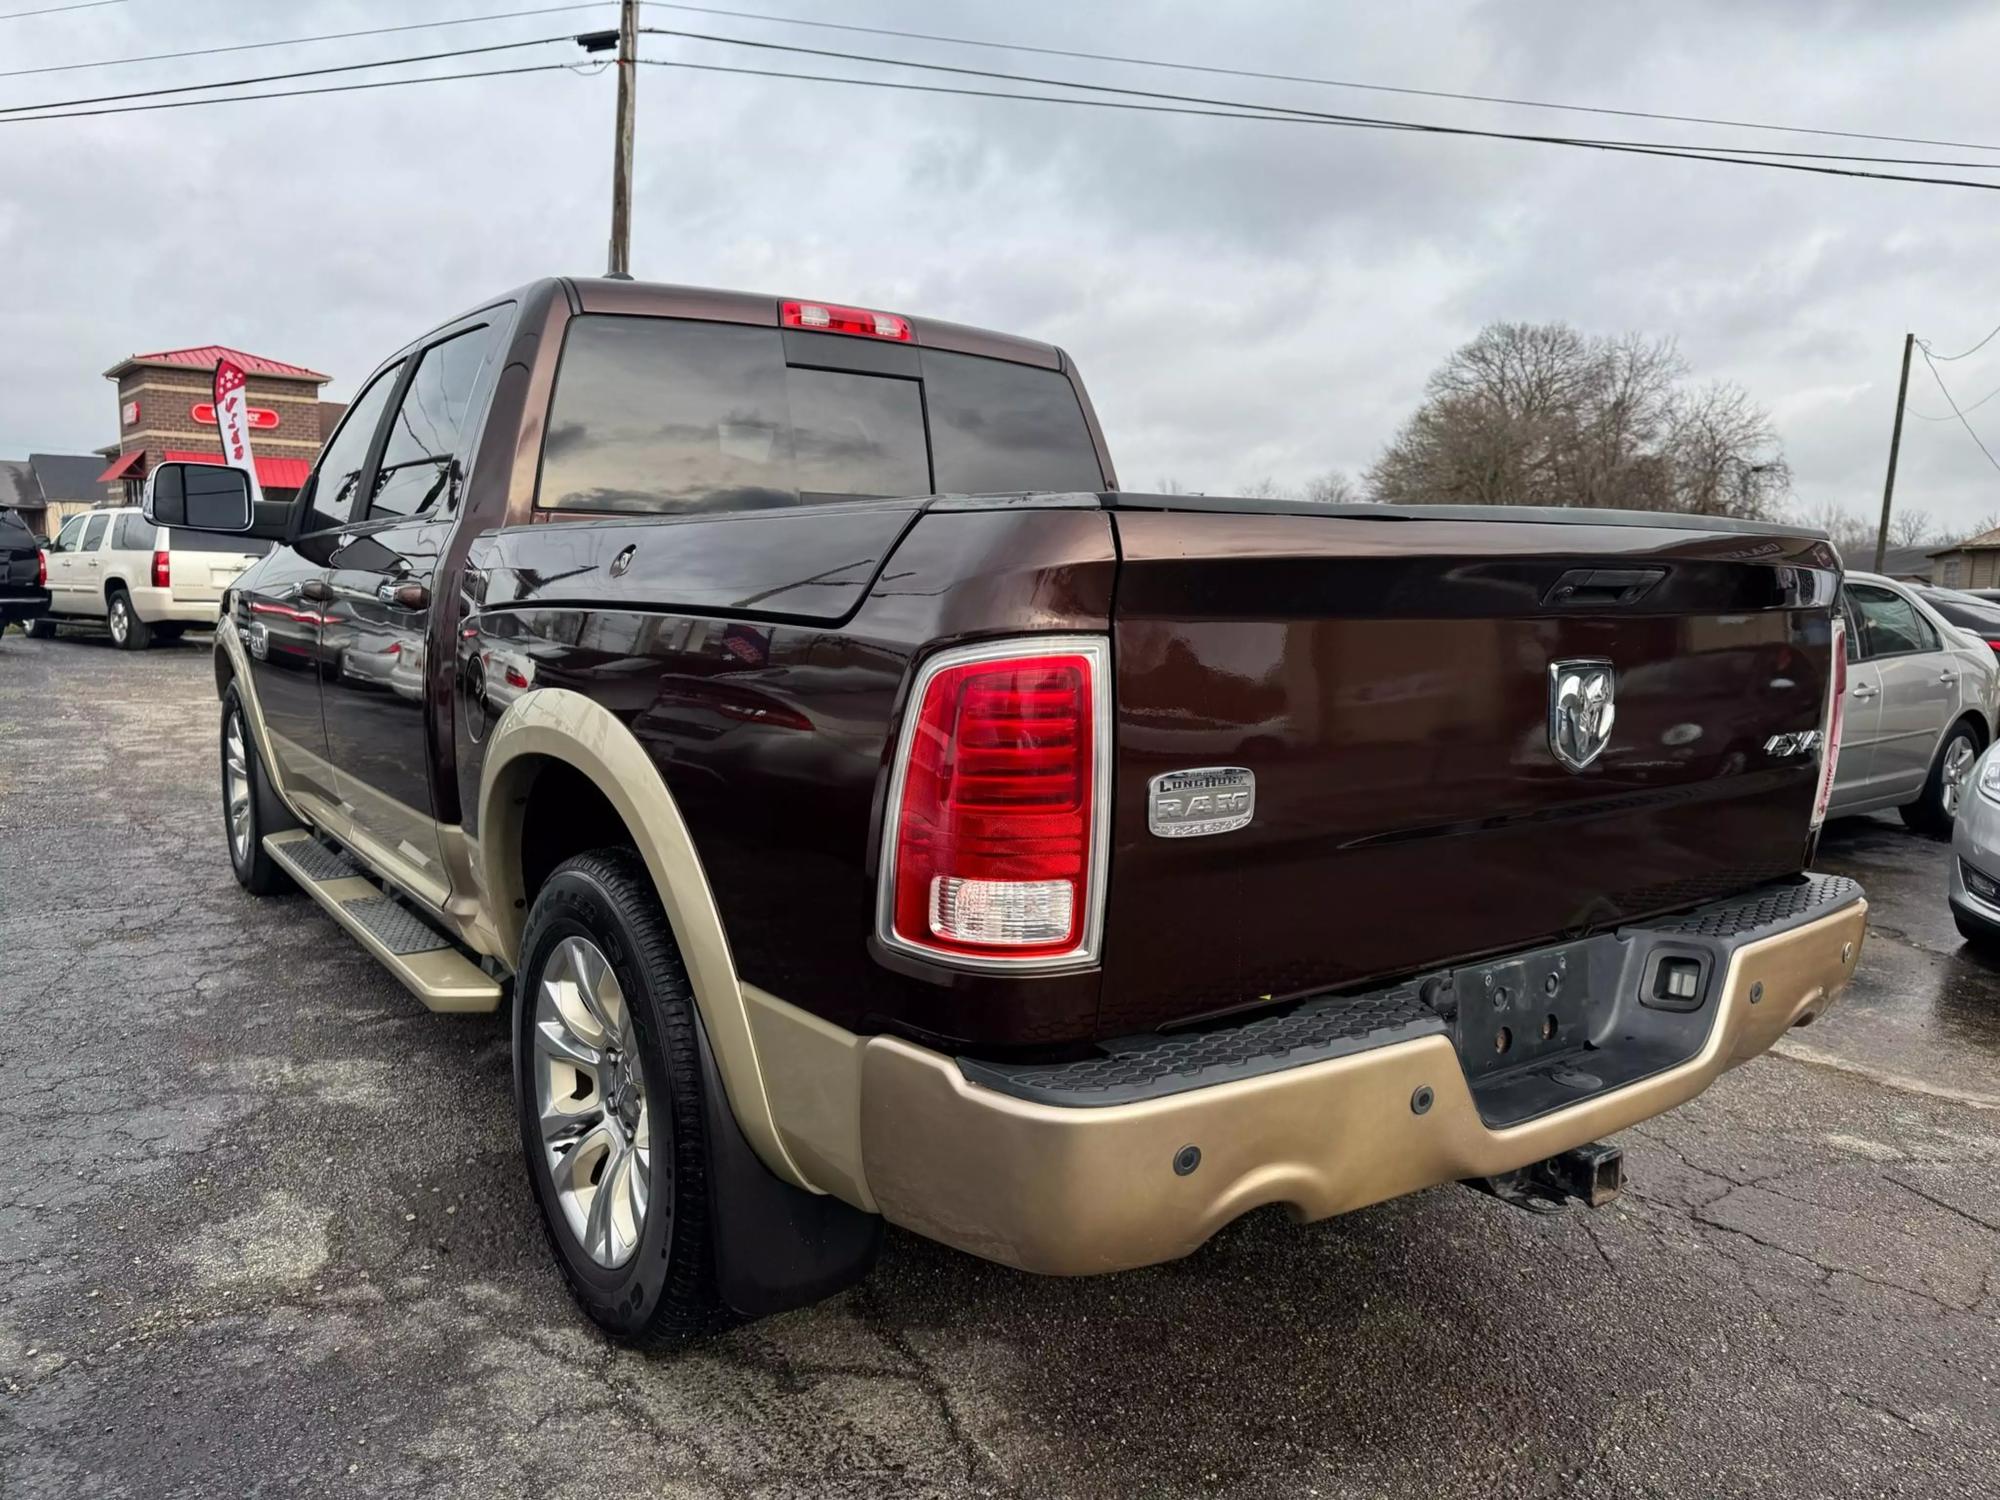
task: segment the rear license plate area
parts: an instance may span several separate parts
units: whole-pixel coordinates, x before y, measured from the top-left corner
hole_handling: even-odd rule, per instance
[[[1455,1040],[1464,1072],[1470,1081],[1583,1051],[1590,1033],[1591,967],[1587,943],[1566,944],[1487,964],[1462,967],[1449,976],[1456,1003]]]

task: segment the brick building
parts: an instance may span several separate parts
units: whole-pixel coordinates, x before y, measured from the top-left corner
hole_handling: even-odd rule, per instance
[[[203,346],[130,356],[104,373],[117,384],[120,441],[97,451],[108,461],[99,479],[106,489],[105,504],[137,504],[150,468],[164,461],[221,461],[221,448],[211,404],[213,373],[219,359],[231,359],[246,371],[252,442],[260,484],[268,499],[288,500],[302,484],[342,405],[320,400],[319,391],[331,378],[309,369],[220,346]]]

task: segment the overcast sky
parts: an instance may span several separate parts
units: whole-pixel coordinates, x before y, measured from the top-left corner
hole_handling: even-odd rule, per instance
[[[1675,336],[1699,376],[1737,380],[1776,415],[1803,504],[1878,505],[1904,329],[1953,355],[2000,324],[2000,193],[1835,179],[1529,145],[963,99],[648,68],[641,71],[633,260],[640,277],[816,296],[1013,330],[1061,344],[1080,362],[1128,489],[1170,478],[1207,491],[1366,467],[1418,399],[1428,371],[1487,320],[1540,320]],[[343,398],[391,348],[476,299],[547,272],[595,274],[605,258],[613,79],[556,73],[0,128],[0,456],[93,449],[116,436],[115,394],[99,372],[133,351],[219,342],[328,371]],[[1388,6],[1331,0],[1013,0],[733,0],[746,10],[1359,81],[2000,145],[1990,106],[2000,6],[1744,3],[1627,7],[1586,0]],[[785,27],[651,8],[647,24],[1222,97],[1505,129],[1979,160],[1983,151],[1837,141],[1134,68]],[[131,0],[0,25],[0,70],[527,8],[533,0]],[[149,65],[0,78],[5,103],[52,100],[421,53],[611,25],[614,6],[557,15]],[[1907,423],[1898,497],[1958,531],[2000,508],[2000,476],[1955,420]],[[694,61],[911,78],[920,75],[651,36],[643,54]],[[2000,386],[2000,338],[1975,357],[1940,366],[1962,406]],[[430,65],[429,71],[568,59],[568,45]],[[1911,412],[1950,415],[1921,359],[1911,378]],[[2000,457],[2000,398],[1970,417]],[[14,12],[59,0],[0,0]]]

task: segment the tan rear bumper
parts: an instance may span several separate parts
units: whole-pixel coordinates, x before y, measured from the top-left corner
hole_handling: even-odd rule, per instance
[[[1304,1219],[1324,1218],[1440,1183],[1509,1172],[1655,1116],[1701,1093],[1723,1070],[1763,1052],[1790,1027],[1822,1014],[1853,973],[1866,929],[1866,902],[1859,899],[1818,918],[1736,950],[1730,960],[1713,1027],[1697,1055],[1665,1072],[1511,1128],[1490,1131],[1481,1121],[1450,1040],[1436,1035],[1283,1071],[1140,1102],[1097,1108],[1064,1108],[1030,1102],[969,1083],[951,1058],[896,1039],[876,1036],[860,1049],[861,1153],[873,1203],[890,1221],[973,1254],[1042,1274],[1088,1274],[1142,1266],[1184,1256],[1244,1211],[1279,1202]],[[1185,1176],[1174,1171],[1175,1157],[1188,1145],[1200,1149],[1199,1165]],[[1411,1098],[1423,1086],[1434,1092],[1428,1112],[1415,1114]]]

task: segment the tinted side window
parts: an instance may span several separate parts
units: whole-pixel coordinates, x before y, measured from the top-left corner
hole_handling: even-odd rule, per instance
[[[428,509],[443,494],[480,385],[481,373],[498,339],[498,327],[470,329],[424,352],[389,431],[368,515],[412,515]]]
[[[1074,388],[1061,372],[963,354],[925,351],[922,357],[937,489],[947,493],[986,493],[1006,491],[1096,491],[1103,487],[1103,476]]]
[[[151,551],[158,545],[155,538],[157,529],[140,514],[132,513],[118,517],[111,546],[116,550]]]
[[[64,552],[78,550],[83,529],[88,518],[80,515],[71,518],[61,527],[55,542],[54,550]]]
[[[344,526],[357,518],[358,483],[375,433],[401,367],[400,362],[379,373],[352,403],[340,428],[322,454],[316,469],[310,514],[304,527],[309,532]]]
[[[585,315],[570,323],[545,439],[538,503],[546,508],[665,513],[756,509],[837,498],[923,494],[931,490],[919,387],[910,379],[786,366],[782,338],[776,330],[719,323]]]
[[[1865,586],[1854,586],[1849,593],[1861,625],[1865,656],[1874,657],[1936,649],[1936,637],[1907,601],[1889,591]]]
[[[106,513],[98,513],[90,517],[82,539],[81,548],[86,551],[96,549],[104,536],[111,518]]]

